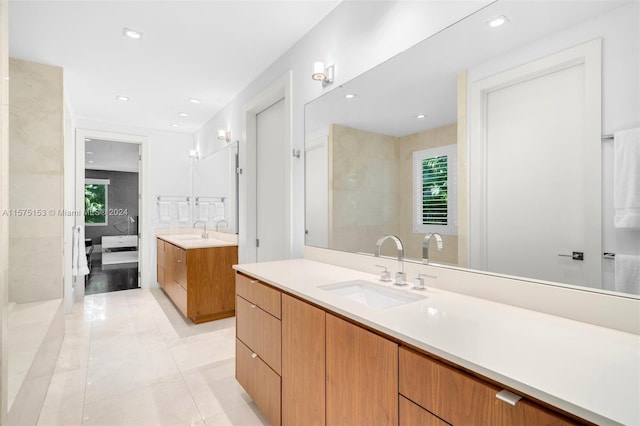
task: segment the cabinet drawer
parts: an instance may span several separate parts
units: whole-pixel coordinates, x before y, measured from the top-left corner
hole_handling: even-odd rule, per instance
[[[272,315],[280,319],[281,317],[281,292],[277,290],[260,283],[259,281],[237,273],[236,276],[236,293],[253,304],[258,306]]]
[[[405,348],[399,348],[399,389],[400,393],[452,425],[483,424],[516,426],[517,425],[566,425],[573,424],[569,420],[527,400],[523,399],[512,405],[495,397],[502,389]]]
[[[279,376],[264,363],[261,359],[239,340],[236,338],[236,379],[242,386],[273,425],[281,425],[281,380]]]
[[[165,287],[165,272],[164,268],[160,266],[160,263],[157,267],[157,280],[160,286],[163,288]]]
[[[236,327],[237,337],[249,347],[277,373],[281,375],[281,321],[263,310],[256,305],[250,303],[241,297],[236,296]]]
[[[175,281],[167,281],[164,288],[169,297],[170,297],[176,306],[182,313],[187,318],[187,294],[186,290]]]
[[[449,424],[440,419],[418,405],[400,395],[399,398],[399,426],[449,426]]]

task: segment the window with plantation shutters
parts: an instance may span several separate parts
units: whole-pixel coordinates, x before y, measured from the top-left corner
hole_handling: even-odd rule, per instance
[[[449,145],[420,151],[413,152],[413,198],[414,204],[413,220],[415,233],[422,233],[437,232],[450,235],[455,234],[457,226],[456,195],[456,145]]]

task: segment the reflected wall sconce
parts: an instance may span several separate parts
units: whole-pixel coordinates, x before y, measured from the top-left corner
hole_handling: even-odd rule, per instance
[[[200,153],[199,151],[195,149],[191,149],[189,152],[189,157],[193,159],[199,159],[200,157]]]
[[[324,62],[318,61],[313,63],[313,70],[312,79],[317,81],[321,81],[324,88],[329,84],[333,83],[334,79],[334,65],[331,65],[325,68]]]
[[[218,130],[218,134],[217,139],[220,140],[228,142],[226,143],[230,142],[231,138],[231,131],[229,130]]]

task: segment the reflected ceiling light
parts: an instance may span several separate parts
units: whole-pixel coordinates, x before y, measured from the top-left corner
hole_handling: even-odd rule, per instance
[[[353,99],[357,96],[354,94],[346,94],[344,97],[347,99]]]
[[[137,40],[141,39],[143,34],[142,32],[139,32],[132,29],[126,28],[124,28],[123,33],[126,37]]]
[[[93,140],[89,138],[85,138],[85,142],[89,142]]]
[[[487,23],[489,27],[494,28],[498,27],[508,22],[508,20],[503,14],[492,19]]]
[[[129,97],[120,95],[116,96],[116,99],[123,102],[127,102],[129,101]]]
[[[94,163],[94,161],[92,160],[87,161],[90,163]]]
[[[329,84],[333,83],[334,79],[334,66],[330,65],[329,67],[325,68],[324,62],[320,61],[316,61],[313,65],[313,70],[312,79],[317,81],[321,81],[324,88]]]
[[[201,102],[202,101],[196,98],[191,98],[190,97],[189,102],[196,104],[200,104]]]
[[[423,119],[427,116],[424,114],[418,114],[414,117],[417,119]]]
[[[93,155],[94,153],[95,152],[87,151],[86,154],[89,155]]]
[[[183,112],[179,112],[178,115],[182,117],[188,117],[189,115],[189,113]]]
[[[199,159],[200,157],[200,152],[196,149],[191,149],[189,152],[189,157],[193,159]]]
[[[231,131],[229,130],[218,130],[218,134],[217,139],[228,142],[230,142],[231,138]]]
[[[181,124],[175,123],[171,123],[171,127],[179,127],[180,125]]]

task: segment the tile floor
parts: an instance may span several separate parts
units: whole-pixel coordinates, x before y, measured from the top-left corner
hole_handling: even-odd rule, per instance
[[[76,304],[74,314],[66,316],[66,334],[55,371],[39,419],[38,425],[103,425],[116,426],[139,425],[261,425],[269,423],[234,378],[235,318],[230,318],[198,325],[185,321],[161,290],[136,289],[86,296],[83,303]]]

